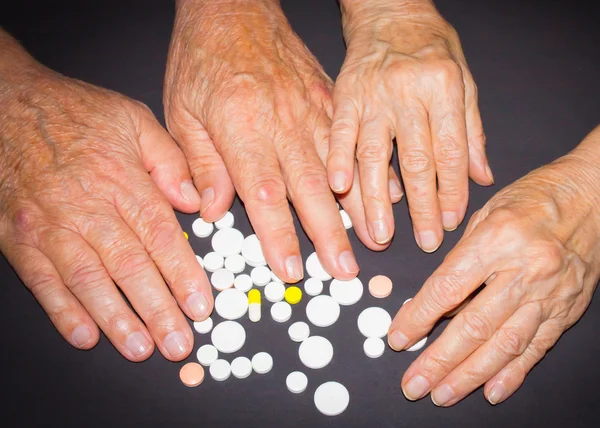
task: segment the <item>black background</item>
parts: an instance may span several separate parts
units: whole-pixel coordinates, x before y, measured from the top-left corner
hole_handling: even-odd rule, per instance
[[[600,303],[597,297],[582,319],[531,373],[522,388],[506,403],[492,408],[479,390],[451,409],[437,409],[428,398],[412,404],[404,399],[399,387],[401,375],[418,354],[387,352],[378,360],[369,360],[362,351],[362,339],[356,327],[356,317],[365,306],[379,304],[393,313],[406,298],[411,297],[461,236],[464,226],[447,235],[441,249],[431,256],[419,251],[413,239],[405,201],[395,207],[397,233],[390,249],[382,253],[369,252],[350,232],[365,284],[372,275],[385,273],[395,281],[393,296],[377,303],[367,292],[356,306],[342,309],[340,320],[333,327],[318,330],[332,341],[335,351],[333,363],[319,371],[306,370],[310,385],[303,395],[293,395],[285,389],[285,377],[292,370],[303,369],[297,355],[297,346],[287,338],[287,326],[272,323],[264,305],[263,322],[247,326],[247,343],[237,355],[251,356],[262,349],[272,353],[276,365],[270,374],[217,383],[208,376],[204,384],[192,389],[184,387],[177,378],[181,363],[169,363],[156,352],[148,361],[137,365],[122,358],[103,336],[97,348],[87,352],[74,350],[62,339],[4,259],[0,258],[0,336],[2,340],[0,374],[2,420],[16,421],[16,426],[211,426],[215,427],[340,426],[346,427],[447,426],[473,427],[542,426],[596,426],[600,343],[596,331],[600,323]],[[436,2],[443,15],[458,29],[471,68],[480,89],[480,103],[496,185],[490,188],[471,187],[469,216],[497,191],[529,171],[568,152],[600,121],[600,40],[596,2],[497,0],[493,1],[441,0]],[[0,22],[41,62],[65,74],[116,90],[148,104],[162,121],[162,83],[174,11],[172,1],[49,1],[4,1],[0,7]],[[288,0],[282,2],[289,21],[334,78],[345,56],[338,7],[334,0]],[[317,385],[326,380],[338,380],[349,388],[352,400],[345,414],[331,419],[322,415],[313,406],[312,395]],[[237,226],[246,234],[250,233],[249,223],[237,200],[233,208]],[[209,252],[209,241],[191,236],[190,241],[198,255]],[[292,321],[303,319],[306,299],[294,309]],[[184,229],[190,232],[194,216],[178,215]],[[303,233],[300,241],[305,258],[313,249]],[[196,334],[195,349],[210,338]],[[444,324],[434,331],[430,340],[438,336]]]

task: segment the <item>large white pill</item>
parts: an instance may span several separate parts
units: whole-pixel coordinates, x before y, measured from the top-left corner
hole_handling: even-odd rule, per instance
[[[234,217],[232,213],[231,212],[227,212],[223,217],[215,222],[214,223],[217,229],[231,228],[234,224]]]
[[[281,323],[286,322],[291,318],[292,310],[291,306],[285,301],[279,301],[281,302],[274,303],[271,308],[271,315],[273,319],[277,322]]]
[[[227,269],[221,268],[212,273],[211,278],[211,283],[217,291],[222,291],[229,288],[233,287],[234,278],[234,274]]]
[[[235,320],[244,316],[248,309],[248,299],[245,293],[234,288],[224,290],[218,294],[215,300],[215,310],[221,317],[227,320]]]
[[[259,352],[252,357],[251,363],[253,368],[256,373],[261,374],[266,374],[272,369],[273,365],[273,360],[270,354],[263,352]]]
[[[375,337],[370,337],[365,340],[363,345],[363,349],[366,355],[371,358],[376,358],[380,357],[383,353],[385,348],[385,344],[381,338]]]
[[[244,379],[248,377],[251,373],[253,369],[251,361],[246,357],[236,357],[231,363],[231,369],[232,373],[236,378],[240,379]]]
[[[211,317],[208,317],[206,320],[198,322],[197,321],[193,323],[194,328],[198,333],[203,334],[210,332],[213,326],[213,321]]]
[[[268,284],[271,280],[271,272],[269,268],[265,266],[258,266],[253,268],[250,275],[254,284],[258,286],[264,286]]]
[[[337,382],[330,381],[319,386],[314,393],[314,403],[318,410],[325,415],[330,416],[337,416],[345,411],[349,403],[349,392],[343,385]]]
[[[363,294],[363,284],[359,278],[354,278],[354,279],[346,281],[335,279],[331,281],[329,290],[331,297],[337,301],[340,305],[347,306],[357,303],[361,298]]]
[[[357,320],[359,331],[366,337],[376,337],[380,338],[386,335],[391,324],[391,318],[388,312],[379,307],[369,307],[361,312]]]
[[[283,300],[285,292],[285,287],[282,283],[273,281],[265,286],[264,294],[267,300],[273,303],[279,302]]]
[[[245,268],[246,264],[244,258],[239,254],[235,254],[229,256],[225,258],[224,265],[225,268],[235,274],[243,272]]]
[[[307,272],[311,277],[316,278],[322,281],[328,281],[333,277],[326,272],[317,256],[316,252],[312,252],[314,253],[310,254],[306,261],[306,268]]]
[[[201,257],[198,255],[196,255],[196,258],[201,267],[204,268],[204,263],[202,257]]]
[[[411,351],[411,352],[419,350],[426,344],[428,338],[427,336],[425,337],[416,343],[412,346],[405,350],[407,351]]]
[[[192,231],[195,236],[202,238],[207,237],[213,232],[214,228],[213,223],[209,223],[198,217],[192,224]]]
[[[211,253],[206,254],[203,260],[204,269],[209,272],[214,272],[222,268],[224,263],[224,258],[220,255],[214,252],[209,252]]]
[[[234,353],[243,347],[246,337],[244,327],[237,322],[227,320],[229,321],[224,321],[216,325],[213,329],[211,335],[211,339],[212,343],[219,352],[226,353]]]
[[[294,371],[289,374],[286,378],[286,386],[290,392],[298,394],[304,392],[306,389],[308,384],[308,380],[307,376],[303,373],[299,371]]]
[[[307,279],[304,283],[304,289],[307,295],[311,296],[315,296],[320,295],[323,290],[323,281],[320,280],[312,277]]]
[[[218,358],[218,351],[213,345],[207,344],[200,347],[197,351],[196,356],[200,364],[204,366],[209,366],[213,364]]]
[[[218,359],[213,363],[210,366],[209,370],[212,377],[217,381],[223,381],[229,378],[231,373],[231,367],[228,361],[222,359]]]
[[[342,209],[341,211],[340,209],[340,213],[342,220],[343,224],[346,230],[352,228],[352,222],[349,216],[346,211]]]
[[[307,317],[311,323],[318,327],[327,327],[332,325],[338,320],[340,313],[340,306],[331,296],[325,295],[319,295],[312,298],[308,303],[306,307],[306,313]]]
[[[301,342],[308,338],[310,334],[310,328],[308,324],[304,322],[300,321],[294,323],[289,327],[288,332],[291,339],[296,342]]]
[[[265,265],[266,263],[260,242],[255,234],[253,234],[245,238],[242,247],[242,255],[246,261],[250,266],[256,266]]]
[[[252,280],[250,276],[246,274],[244,274],[237,276],[234,280],[234,287],[239,290],[243,292],[247,292],[252,288],[253,284]]]
[[[240,254],[244,240],[243,234],[239,230],[232,228],[218,230],[213,236],[211,242],[214,251],[224,257],[227,257],[234,254]]]
[[[302,363],[309,368],[314,369],[319,369],[324,367],[331,362],[333,355],[333,346],[329,340],[320,336],[311,336],[302,342],[299,347],[299,357]]]

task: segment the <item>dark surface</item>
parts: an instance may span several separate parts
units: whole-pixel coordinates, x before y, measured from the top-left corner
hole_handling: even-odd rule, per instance
[[[429,256],[415,246],[404,201],[395,207],[397,235],[390,249],[382,253],[369,252],[350,234],[362,270],[360,276],[365,284],[372,275],[385,273],[395,281],[393,296],[377,303],[367,292],[357,306],[343,309],[339,322],[329,329],[316,329],[334,343],[334,363],[319,371],[306,370],[310,384],[304,395],[293,395],[285,389],[286,374],[301,368],[296,347],[287,337],[287,326],[271,322],[265,302],[261,324],[246,323],[248,337],[246,346],[237,355],[251,356],[262,349],[272,353],[276,365],[270,374],[217,383],[208,376],[203,386],[189,390],[177,379],[181,363],[169,363],[156,352],[149,361],[139,364],[129,363],[114,350],[104,336],[96,348],[86,353],[72,349],[56,332],[48,319],[5,261],[0,258],[2,363],[0,373],[2,419],[17,421],[14,426],[204,426],[222,427],[341,426],[345,427],[448,426],[473,427],[542,426],[597,426],[597,387],[600,377],[598,327],[600,323],[600,303],[597,296],[582,319],[532,372],[516,395],[496,408],[486,403],[480,390],[451,409],[437,409],[428,398],[412,404],[404,399],[399,387],[401,375],[418,354],[385,352],[383,357],[374,361],[365,357],[355,319],[364,306],[380,304],[393,314],[405,299],[412,296],[462,234],[465,225],[447,236],[440,250]],[[480,89],[480,103],[496,185],[489,189],[472,186],[469,215],[482,206],[496,191],[533,169],[571,150],[600,120],[600,37],[597,26],[598,8],[593,2],[551,2],[439,0],[438,7],[459,32],[470,65]],[[162,120],[161,87],[174,10],[171,1],[117,1],[83,2],[50,1],[40,7],[37,2],[18,1],[0,6],[1,24],[18,38],[41,62],[65,74],[119,91],[147,103]],[[293,26],[334,77],[345,57],[337,4],[334,0],[283,1],[284,8]],[[347,386],[352,397],[348,410],[339,417],[327,418],[314,409],[312,395],[317,385],[326,380],[339,380]],[[238,201],[233,208],[238,227],[247,235],[251,229]],[[209,251],[209,241],[191,237],[190,241],[198,255]],[[303,319],[306,299],[294,309],[292,321]],[[300,241],[305,258],[313,249],[303,234]],[[178,216],[189,233],[194,216]],[[208,342],[210,337],[197,335],[195,347]],[[438,337],[442,327],[438,327],[431,337]]]

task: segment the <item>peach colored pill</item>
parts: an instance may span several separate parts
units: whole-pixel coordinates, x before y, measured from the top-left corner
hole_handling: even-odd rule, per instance
[[[393,287],[392,281],[386,276],[382,275],[378,275],[369,280],[369,291],[374,297],[379,298],[384,298],[390,295]]]
[[[182,367],[179,374],[181,380],[183,384],[189,387],[195,387],[199,385],[203,382],[205,376],[203,367],[199,364],[194,362],[189,362]]]

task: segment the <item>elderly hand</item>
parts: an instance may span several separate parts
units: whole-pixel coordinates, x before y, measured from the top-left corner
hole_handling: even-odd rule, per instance
[[[505,400],[518,389],[527,374],[555,343],[563,333],[580,318],[589,304],[600,275],[600,180],[600,126],[576,149],[568,155],[529,174],[500,192],[472,217],[463,237],[414,298],[402,307],[393,321],[389,335],[390,345],[396,350],[406,349],[428,333],[443,315],[457,307],[485,282],[485,287],[452,320],[438,339],[423,352],[405,373],[402,382],[403,391],[409,400],[420,399],[430,392],[434,403],[441,406],[453,405],[484,383],[484,393],[489,403],[496,404]]]
[[[194,336],[180,308],[191,318],[202,321],[212,310],[212,294],[206,277],[180,227],[170,204],[183,211],[193,212],[199,206],[199,197],[193,185],[183,154],[147,107],[118,94],[58,75],[35,63],[8,35],[0,32],[3,57],[0,62],[0,219],[0,249],[67,341],[79,349],[89,349],[98,342],[100,328],[123,356],[133,361],[141,361],[151,356],[155,343],[166,358],[176,361],[185,358],[192,349]],[[133,308],[129,307],[119,291],[124,293]]]
[[[343,26],[347,49],[346,59],[336,81],[333,97],[333,120],[327,165],[330,187],[341,195],[352,187],[356,157],[369,235],[377,244],[386,245],[393,237],[394,223],[388,188],[395,184],[388,181],[388,171],[394,137],[397,142],[401,172],[408,201],[416,242],[425,252],[435,251],[443,241],[443,229],[453,230],[460,224],[466,212],[468,197],[468,177],[482,185],[493,184],[493,177],[485,155],[485,140],[478,106],[476,86],[470,73],[455,30],[441,17],[430,1],[420,0],[397,2],[386,0],[342,0]]]

